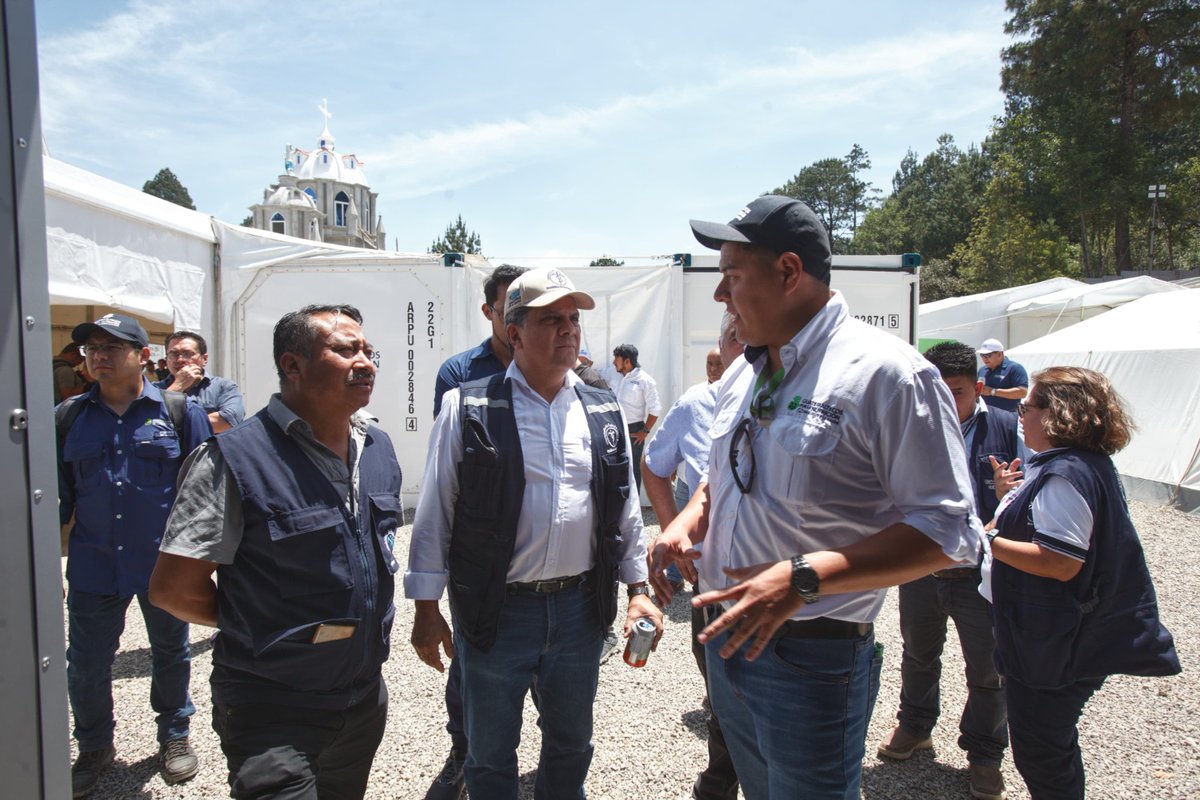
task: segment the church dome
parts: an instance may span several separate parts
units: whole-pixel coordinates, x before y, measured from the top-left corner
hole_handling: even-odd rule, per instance
[[[308,210],[317,211],[315,204],[311,196],[296,187],[288,186],[279,186],[263,203],[267,206],[299,206]]]

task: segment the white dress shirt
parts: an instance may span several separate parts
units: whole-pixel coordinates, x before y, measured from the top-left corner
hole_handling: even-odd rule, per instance
[[[709,437],[718,385],[704,382],[693,385],[679,398],[657,425],[645,449],[645,466],[658,477],[666,478],[679,467],[679,476],[692,492],[707,478],[708,462],[711,443]]]
[[[594,566],[596,511],[591,495],[592,443],[585,410],[574,387],[581,381],[572,371],[567,371],[563,387],[550,404],[530,387],[515,361],[507,369],[506,378],[512,382],[513,409],[521,443],[525,482],[514,547],[506,582],[524,582],[579,575]],[[431,433],[423,482],[414,522],[408,568],[404,578],[405,597],[417,600],[440,599],[448,578],[448,555],[456,501],[459,492],[458,467],[462,457],[461,403],[459,388],[445,393],[442,408]],[[619,578],[627,584],[646,580],[646,549],[642,537],[642,520],[636,493],[631,491],[622,513]],[[631,462],[629,484],[634,485]]]
[[[649,416],[660,417],[662,409],[655,380],[641,368],[637,367],[621,377],[616,384],[610,383],[627,421],[644,423]]]
[[[768,426],[749,421],[756,472],[749,494],[742,494],[733,477],[729,454],[738,424],[746,418],[758,371],[766,367],[765,355],[752,365],[740,358],[725,374],[714,414],[709,480],[712,503],[703,557],[697,562],[703,589],[723,588],[733,582],[721,569],[784,560],[798,554],[850,545],[899,522],[910,525],[938,543],[946,554],[958,562],[974,563],[982,530],[973,508],[971,484],[955,406],[936,369],[906,343],[850,317],[843,297],[838,293],[780,352],[786,377],[774,392],[775,418]],[[830,617],[861,622],[873,621],[883,603],[885,589],[822,596],[815,604],[803,606],[792,618]],[[751,458],[744,438],[738,450],[739,474],[748,480]]]

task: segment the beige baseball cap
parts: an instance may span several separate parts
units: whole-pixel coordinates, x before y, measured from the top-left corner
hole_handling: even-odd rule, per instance
[[[508,287],[505,305],[505,314],[520,308],[534,308],[547,306],[569,295],[574,298],[579,309],[590,310],[595,308],[595,301],[588,293],[574,289],[574,285],[564,273],[557,269],[535,269],[523,273]]]

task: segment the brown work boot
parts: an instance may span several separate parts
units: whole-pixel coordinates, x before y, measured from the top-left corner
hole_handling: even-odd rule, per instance
[[[1006,800],[1006,790],[1003,777],[998,766],[972,763],[969,766],[969,784],[971,796],[977,800]]]
[[[931,736],[914,734],[901,726],[897,725],[886,740],[879,745],[877,752],[879,756],[897,761],[908,760],[916,750],[931,749],[933,745]]]

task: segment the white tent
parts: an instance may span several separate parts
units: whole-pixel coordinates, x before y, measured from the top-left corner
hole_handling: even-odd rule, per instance
[[[1053,278],[1046,281],[966,296],[945,299],[921,304],[919,314],[919,336],[922,341],[953,339],[977,346],[986,338],[997,338],[1011,347],[1019,343],[1011,341],[1008,323],[1008,308],[1014,303],[1072,288],[1087,287],[1083,282],[1068,278]]]
[[[1103,315],[1056,332],[1011,350],[1009,355],[1032,373],[1053,365],[1084,366],[1105,373],[1128,404],[1138,428],[1130,445],[1114,457],[1130,496],[1162,504],[1172,504],[1192,513],[1200,513],[1200,290],[1184,290],[1144,296]]]
[[[56,305],[106,305],[180,328],[210,333],[212,319],[204,312],[211,309],[213,288],[211,284],[216,242],[209,216],[176,205],[45,156],[44,169],[50,301]]]
[[[1144,296],[1157,293],[1179,291],[1184,287],[1149,276],[1137,276],[1101,283],[1067,287],[1050,293],[1011,303],[1008,308],[1008,343],[1011,348],[1099,315]]]

